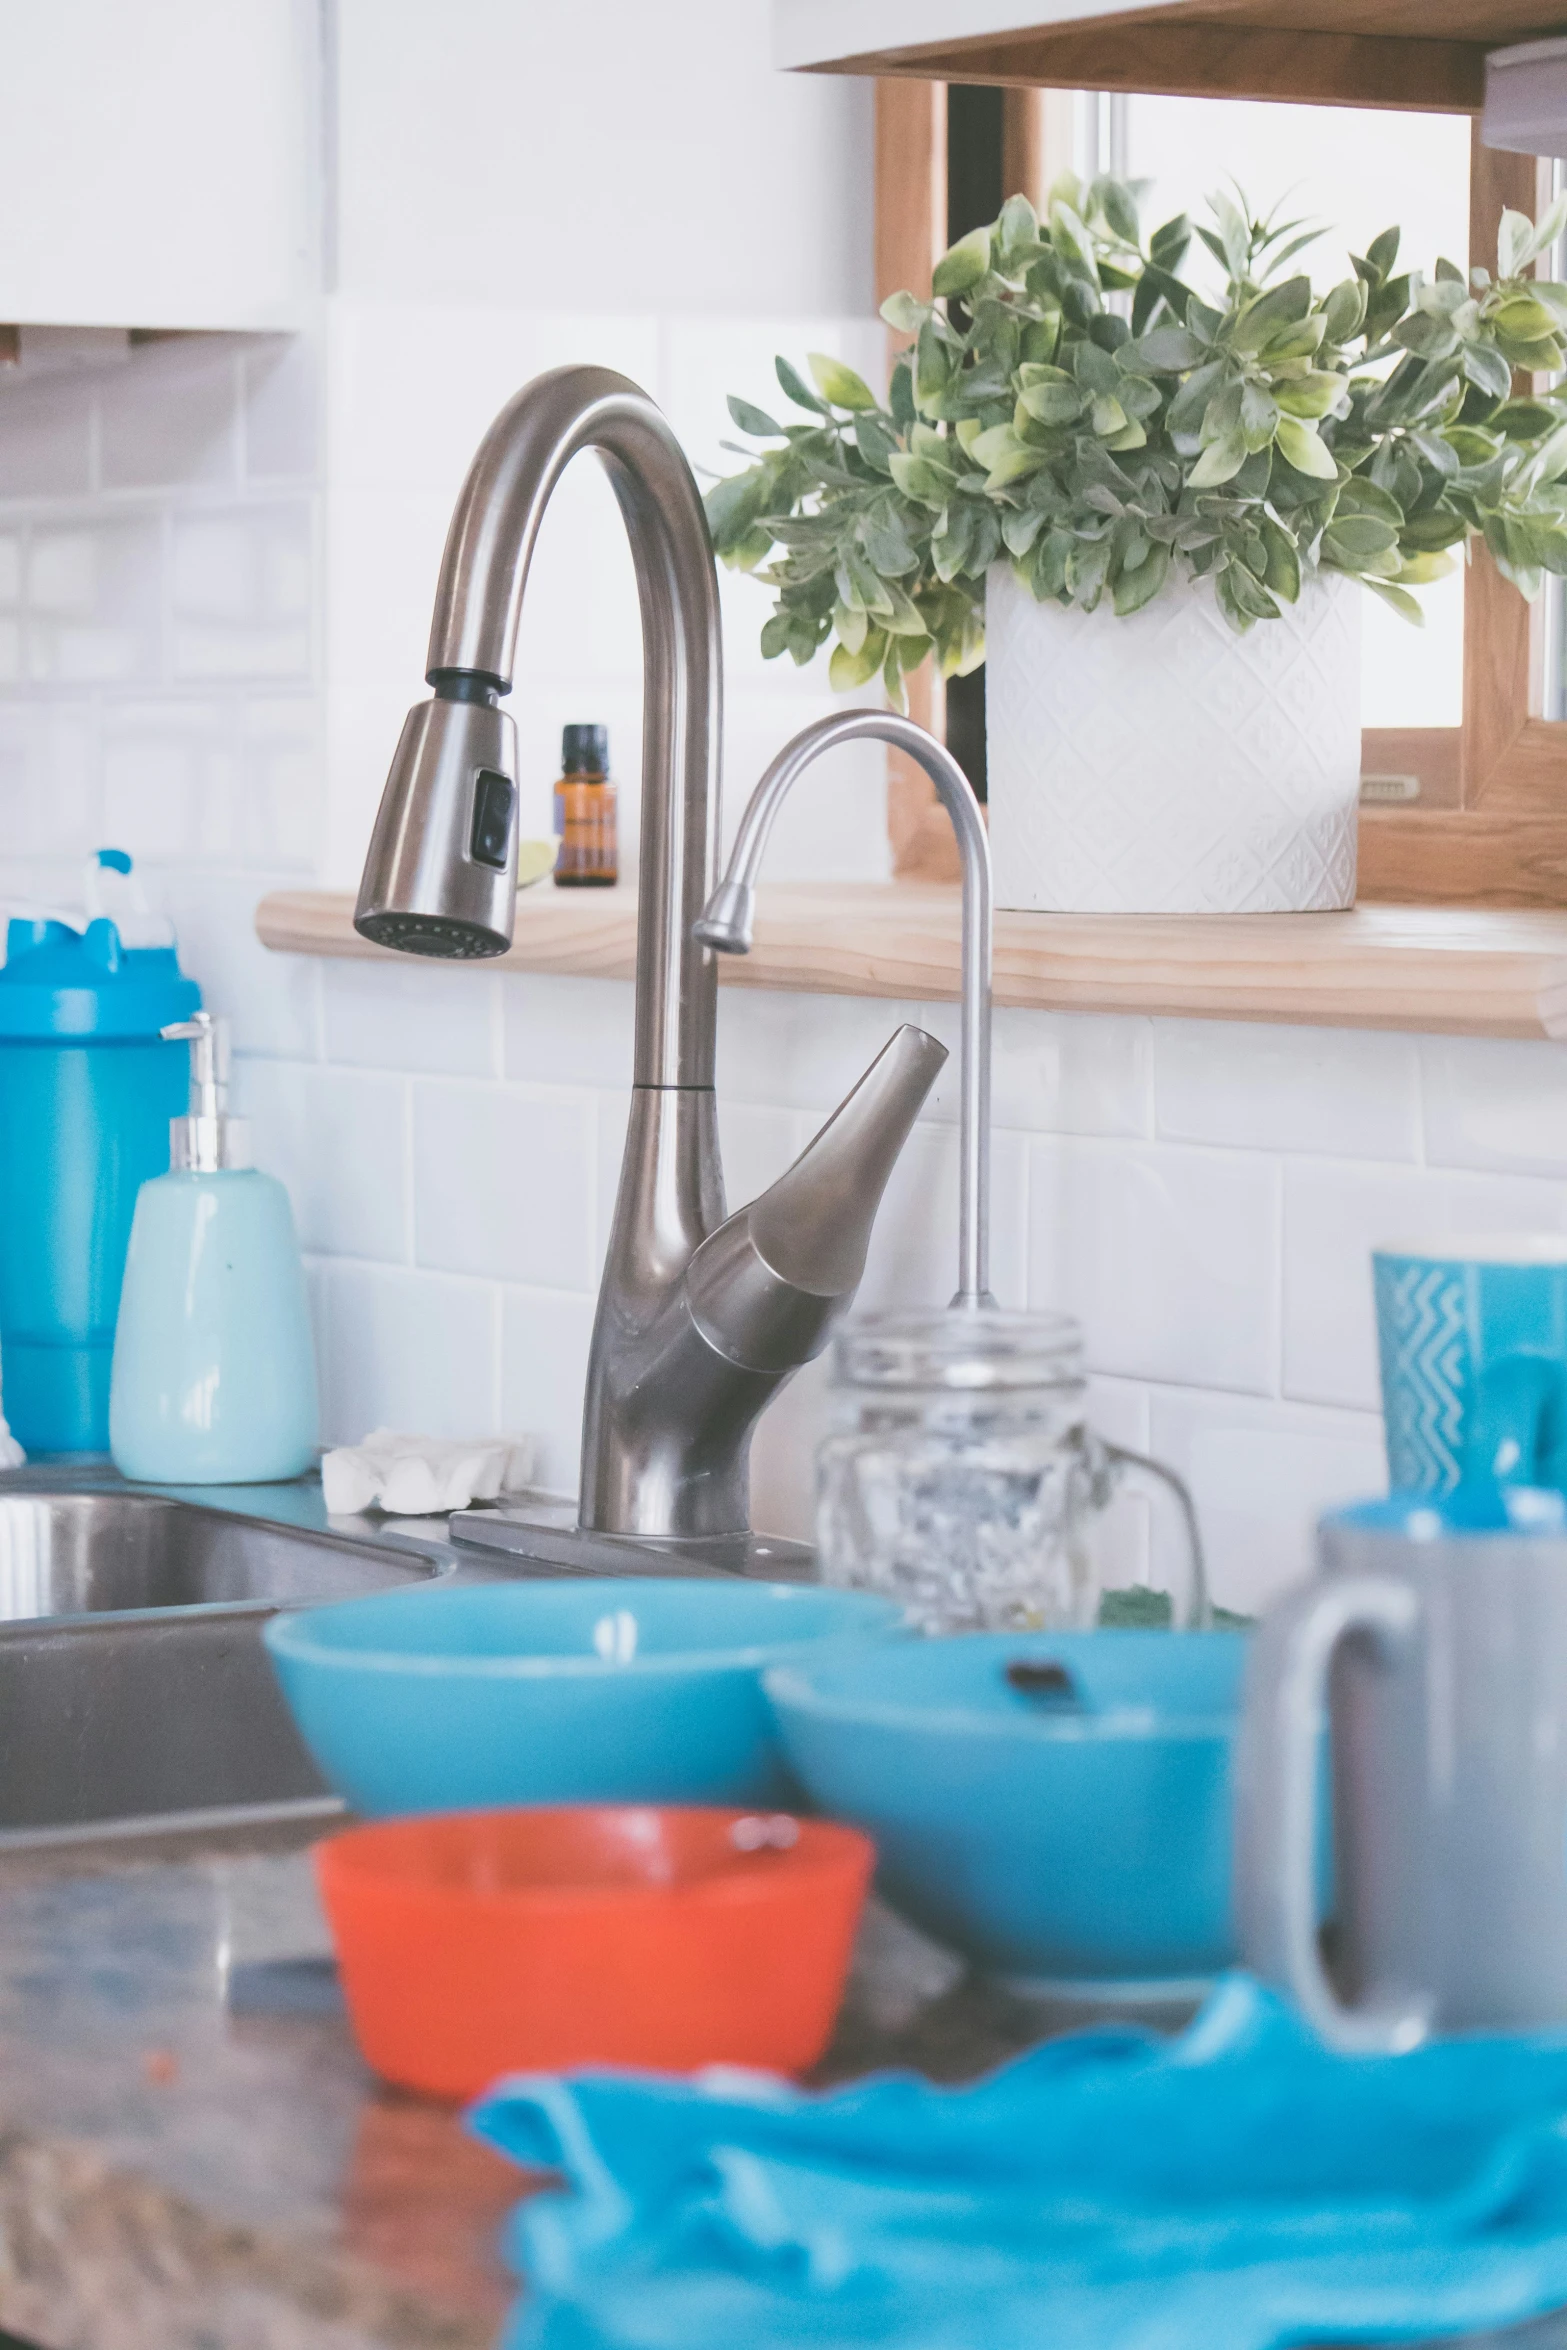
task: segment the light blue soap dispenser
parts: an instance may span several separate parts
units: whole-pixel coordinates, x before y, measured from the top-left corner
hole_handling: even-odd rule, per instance
[[[163,1038],[190,1040],[191,1110],[171,1123],[171,1172],[144,1182],[137,1196],[114,1341],[109,1410],[110,1449],[115,1464],[128,1479],[166,1484],[269,1483],[298,1476],[312,1465],[317,1429],[316,1375],[303,1271],[287,1193],[279,1181],[250,1167],[247,1122],[227,1115],[228,1045],[226,1023],[202,1012],[162,1029]]]

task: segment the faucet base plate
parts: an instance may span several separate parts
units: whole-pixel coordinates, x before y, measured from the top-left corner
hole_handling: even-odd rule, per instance
[[[575,1501],[539,1495],[453,1512],[448,1526],[451,1541],[518,1555],[565,1572],[605,1575],[741,1576],[759,1580],[807,1582],[817,1581],[814,1546],[783,1537],[755,1533],[672,1541],[581,1528]]]

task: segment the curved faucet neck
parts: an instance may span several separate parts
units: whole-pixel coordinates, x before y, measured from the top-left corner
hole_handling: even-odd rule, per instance
[[[716,573],[700,495],[680,446],[662,414],[630,380],[603,368],[573,366],[538,376],[499,414],[476,455],[450,525],[434,612],[426,675],[444,699],[510,691],[523,593],[542,517],[565,465],[584,448],[597,451],[609,476],[630,540],[641,606],[644,669],[642,789],[634,1085],[661,1088],[711,1088],[714,1077],[716,990],[713,958],[692,933],[716,877],[721,721],[721,637]]]

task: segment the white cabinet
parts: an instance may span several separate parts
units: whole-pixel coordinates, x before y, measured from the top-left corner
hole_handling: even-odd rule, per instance
[[[0,322],[209,330],[283,328],[297,325],[317,277],[317,104],[319,18],[316,0],[0,0]]]

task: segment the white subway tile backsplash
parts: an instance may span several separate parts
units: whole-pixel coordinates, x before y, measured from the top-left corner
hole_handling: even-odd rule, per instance
[[[150,680],[157,675],[160,657],[162,547],[158,523],[153,517],[111,518],[54,527],[39,522],[31,529],[25,566],[26,672],[33,682],[80,685]]]
[[[1163,1137],[1190,1142],[1387,1161],[1418,1159],[1420,1146],[1418,1042],[1414,1037],[1373,1031],[1329,1030],[1231,1022],[1159,1020],[1153,1024],[1157,1132]]]
[[[1285,1170],[1283,1393],[1293,1398],[1373,1409],[1379,1405],[1371,1267],[1371,1252],[1380,1245],[1418,1244],[1462,1232],[1560,1230],[1567,1224],[1567,1188],[1527,1177],[1476,1175],[1329,1162],[1298,1161]]]
[[[1278,1168],[1265,1158],[1168,1147],[1076,1141],[1036,1141],[1031,1145],[1029,1301],[1035,1307],[1064,1307],[1084,1323],[1089,1365],[1112,1374],[1263,1393],[1276,1388],[1278,1353]]]
[[[100,466],[103,487],[113,490],[229,485],[237,478],[239,365],[228,337],[140,348],[105,387],[99,402]]]
[[[88,381],[55,377],[0,387],[0,499],[78,498],[91,492],[94,394]]]
[[[618,1089],[629,1086],[632,1070],[633,987],[630,981],[566,978],[532,973],[503,976],[500,981],[504,1023],[504,1064],[506,1077],[548,1084],[581,1084]]]
[[[232,875],[179,867],[152,873],[156,897],[172,916],[177,930],[182,967],[201,984],[206,1007],[229,1017],[236,1051],[310,1061],[321,1057],[320,988],[323,965],[315,958],[273,953],[262,947],[253,926],[257,901],[268,889],[297,883],[297,874]],[[0,710],[0,741],[5,716]]]
[[[324,1301],[325,1340],[321,1368],[323,1438],[329,1443],[354,1443],[379,1426],[456,1439],[502,1432],[497,1375],[499,1294],[492,1284],[459,1280],[436,1273],[332,1259],[317,1269]]]
[[[226,703],[115,701],[105,713],[103,744],[104,823],[114,840],[140,859],[161,864],[230,858],[241,845],[243,753],[234,711]]]
[[[914,1128],[891,1174],[876,1219],[857,1303],[859,1310],[876,1311],[912,1306],[945,1306],[959,1282],[958,1231],[959,1177],[958,1136],[951,1126],[923,1123]],[[1026,1143],[1021,1136],[998,1132],[991,1140],[991,1288],[1004,1305],[1021,1304],[1026,1291]]]
[[[1432,1165],[1556,1176],[1567,1176],[1567,1045],[1551,1042],[1430,1036],[1420,1041],[1424,1067],[1426,1156]]]
[[[102,826],[97,733],[91,710],[69,701],[29,699],[0,700],[0,832],[9,856],[80,858],[96,845]]]
[[[540,1442],[534,1481],[550,1490],[575,1494],[578,1487],[583,1393],[594,1311],[593,1298],[510,1289],[503,1292],[501,1308],[501,1423],[503,1430],[533,1434]]]
[[[241,428],[243,473],[248,480],[257,482],[314,477],[319,467],[322,393],[320,351],[314,337],[260,338],[243,353]]]
[[[175,519],[171,549],[170,674],[178,679],[306,679],[313,673],[313,523],[310,502],[302,500],[191,514]]]
[[[431,1267],[553,1289],[587,1292],[594,1276],[595,1109],[591,1094],[415,1078],[413,1113],[416,1262]]]
[[[403,957],[391,962],[330,961],[323,964],[325,1048],[329,1061],[439,1075],[489,1078],[498,1074],[495,1048],[498,975],[446,963]]]
[[[409,1223],[409,1158],[407,1136],[407,1081],[398,1076],[246,1057],[235,1062],[234,1095],[237,1109],[251,1120],[255,1161],[287,1183],[303,1247],[310,1252],[397,1262],[407,1258]]]
[[[20,530],[0,530],[0,606],[17,607],[22,601],[23,539]],[[0,421],[3,421],[3,409],[0,409]]]
[[[717,1066],[719,1091],[733,1099],[756,1101],[815,1112],[820,1123],[858,1082],[898,1026],[906,1022],[923,1025],[920,1005],[884,999],[825,997],[721,984],[719,991]]]
[[[1213,1600],[1236,1613],[1255,1614],[1312,1568],[1315,1521],[1326,1510],[1386,1489],[1380,1418],[1374,1414],[1313,1410],[1291,1404],[1260,1402],[1186,1388],[1153,1390],[1148,1449],[1186,1480],[1198,1515]],[[1165,1580],[1173,1578],[1178,1539],[1173,1522],[1161,1519],[1155,1533],[1155,1555]]]
[[[993,1015],[992,1113],[997,1124],[1029,1131],[1084,1136],[1146,1137],[1151,1129],[1152,1067],[1152,1024],[1138,1017],[1045,1014],[1002,1008]],[[946,1007],[951,1026],[937,1030],[952,1047],[954,1058],[938,1083],[945,1104],[956,1100],[956,1006]]]

